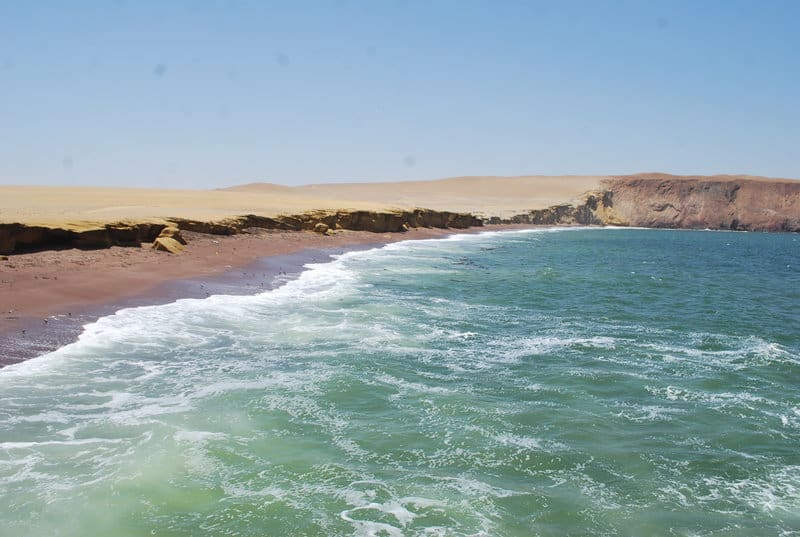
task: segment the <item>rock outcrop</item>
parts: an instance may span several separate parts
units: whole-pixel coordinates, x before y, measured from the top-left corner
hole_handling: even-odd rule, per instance
[[[157,237],[153,243],[152,248],[157,251],[163,251],[168,252],[173,254],[177,254],[181,253],[184,249],[184,245],[175,239],[168,237],[163,237],[159,236],[161,237]]]
[[[100,249],[112,246],[139,246],[144,242],[152,242],[166,225],[162,223],[118,223],[93,226],[89,225],[73,226],[68,228],[41,226],[30,226],[18,223],[0,224],[0,254],[8,254],[44,250],[51,250],[71,248],[88,249]]]
[[[332,211],[318,211],[294,215],[284,215],[269,217],[251,214],[215,222],[203,222],[181,219],[170,219],[183,230],[222,235],[231,235],[248,228],[257,228],[300,231],[305,230],[314,230],[316,225],[320,223],[325,224],[330,229],[339,229],[357,231],[366,231],[378,233],[401,232],[417,227],[462,229],[483,225],[483,220],[471,214],[423,209],[417,209],[409,211],[400,210],[388,212],[352,210]]]
[[[572,203],[566,203],[543,209],[536,209],[522,214],[516,215],[508,219],[491,218],[488,223],[497,224],[507,223],[512,224],[551,225],[627,225],[626,221],[619,216],[614,208],[613,201],[614,192],[610,191],[588,192],[580,199]]]
[[[374,211],[321,211],[292,215],[282,215],[273,218],[251,214],[219,221],[203,221],[174,218],[167,222],[135,223],[118,223],[102,225],[78,225],[67,227],[30,226],[18,223],[0,224],[0,254],[11,254],[35,251],[73,248],[88,249],[107,248],[113,246],[139,246],[143,243],[153,243],[158,238],[170,239],[181,245],[185,244],[180,230],[219,235],[232,235],[253,227],[258,228],[288,230],[314,230],[318,224],[324,224],[330,230],[356,230],[380,233],[391,232],[401,232],[418,227],[453,228],[459,229],[484,225],[482,220],[470,214],[422,209],[409,211],[378,212]]]
[[[163,228],[159,234],[158,238],[172,239],[182,245],[186,245],[187,244],[186,240],[182,236],[180,230],[176,225],[172,224]]]
[[[699,177],[678,177],[661,174],[643,174],[636,176],[617,177],[605,182],[604,186],[613,193],[613,206],[615,211],[628,225],[657,228],[715,229],[761,231],[800,231],[800,181],[784,180],[768,180],[723,176]]]
[[[507,219],[491,218],[488,223],[512,223],[550,225],[612,225],[654,228],[710,229],[761,231],[800,231],[800,181],[784,180],[767,180],[743,177],[716,176],[708,177],[680,177],[661,174],[641,174],[643,175],[615,177],[604,181],[602,190],[588,193],[576,201],[517,215]]]

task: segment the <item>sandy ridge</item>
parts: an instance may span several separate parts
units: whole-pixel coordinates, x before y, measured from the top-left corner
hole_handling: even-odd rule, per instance
[[[388,211],[420,208],[472,213],[478,215],[508,217],[530,209],[542,208],[573,199],[600,186],[603,176],[568,176],[560,177],[526,176],[522,177],[465,177],[439,180],[392,183],[352,183],[311,185],[296,187],[259,183],[216,190],[186,190],[78,187],[0,186],[0,223],[22,223],[27,225],[72,226],[78,227],[119,222],[161,222],[169,218],[215,221],[250,214],[269,217],[330,210],[357,210]]]

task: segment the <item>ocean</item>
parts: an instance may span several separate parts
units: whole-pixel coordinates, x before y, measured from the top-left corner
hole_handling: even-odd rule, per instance
[[[800,239],[799,235],[597,228],[556,228],[449,236],[445,239],[406,242],[335,256],[258,295],[221,295],[122,310],[86,326],[79,340],[45,356],[0,369],[0,535],[16,536],[367,536],[783,536],[800,535]]]

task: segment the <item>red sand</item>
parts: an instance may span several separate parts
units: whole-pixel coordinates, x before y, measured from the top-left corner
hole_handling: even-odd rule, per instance
[[[16,255],[0,263],[0,334],[19,329],[32,320],[64,315],[96,306],[117,304],[130,297],[146,295],[161,284],[175,280],[209,277],[243,266],[263,257],[296,252],[307,249],[337,248],[362,244],[380,244],[402,240],[439,237],[455,231],[432,229],[418,229],[400,234],[381,234],[349,231],[326,236],[310,232],[255,230],[251,233],[231,236],[218,236],[190,233],[183,233],[189,242],[184,253],[177,255],[147,249],[114,247],[109,249],[88,251],[76,250],[49,251]]]
[[[185,297],[203,297],[222,280],[241,282],[237,292],[257,292],[259,288],[247,280],[258,275],[238,270],[265,258],[290,254],[308,254],[308,262],[317,259],[315,251],[346,250],[351,247],[378,246],[392,242],[443,237],[450,234],[530,228],[525,225],[493,225],[486,228],[477,227],[466,230],[417,228],[404,233],[385,234],[355,231],[342,231],[330,236],[307,232],[254,229],[240,235],[220,236],[183,232],[188,244],[184,252],[177,255],[155,251],[148,247],[136,248],[113,247],[105,250],[63,250],[14,255],[0,263],[0,367],[38,356],[75,340],[84,324],[124,307],[163,303]]]

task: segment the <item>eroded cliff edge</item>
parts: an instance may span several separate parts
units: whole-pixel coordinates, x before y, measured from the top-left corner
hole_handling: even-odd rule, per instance
[[[721,176],[690,178],[679,178],[658,174],[621,177],[607,181],[607,188],[613,192],[613,208],[619,216],[627,221],[629,225],[660,228],[721,229],[759,231],[800,231],[800,181],[784,180],[770,180]]]
[[[216,221],[204,221],[181,218],[170,218],[159,221],[138,223],[124,222],[98,224],[78,223],[66,226],[48,225],[28,225],[20,223],[0,223],[0,254],[10,254],[71,248],[88,249],[100,249],[115,246],[131,246],[138,247],[143,243],[152,243],[167,226],[176,226],[182,230],[217,235],[231,235],[244,232],[250,228],[289,230],[298,231],[319,229],[319,223],[332,231],[341,230],[366,231],[379,233],[400,232],[416,227],[462,229],[483,225],[483,220],[470,214],[422,209],[402,211],[365,211],[361,210],[317,211],[293,215],[282,215],[271,217],[250,214]]]
[[[756,178],[737,176],[711,176],[681,177],[662,174],[641,174],[637,175],[612,177],[603,181],[600,190],[587,193],[578,200],[544,209],[533,210],[508,219],[490,218],[489,223],[612,225],[654,228],[735,230],[746,231],[800,232],[800,181]]]
[[[369,231],[378,233],[399,232],[416,227],[452,228],[461,229],[485,224],[578,225],[608,225],[658,228],[713,229],[785,232],[800,232],[800,181],[739,176],[674,176],[663,174],[638,174],[627,176],[610,176],[597,183],[599,187],[573,199],[545,208],[538,208],[510,217],[429,209],[393,210],[388,211],[344,210],[313,211],[273,217],[251,214],[215,220],[199,220],[176,218],[91,224],[41,225],[18,223],[0,223],[0,254],[11,254],[42,250],[70,248],[106,248],[112,246],[136,246],[154,241],[166,226],[176,226],[183,230],[220,235],[229,235],[244,232],[249,228],[292,230],[313,230],[317,229]],[[502,191],[502,178],[496,178],[498,191]],[[515,198],[514,203],[525,204],[524,200]],[[474,199],[475,206],[480,206],[481,199]]]

